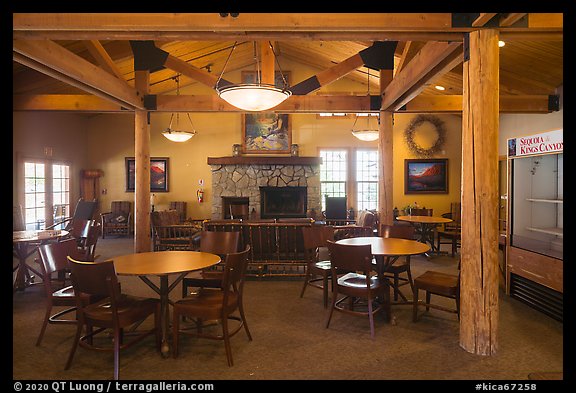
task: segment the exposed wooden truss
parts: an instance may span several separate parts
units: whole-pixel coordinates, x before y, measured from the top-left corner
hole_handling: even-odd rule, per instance
[[[322,88],[344,76],[365,84],[367,69],[359,53],[374,41],[395,39],[403,41],[396,52],[396,65],[393,79],[391,73],[381,98],[382,109],[395,112],[433,112],[458,113],[461,109],[462,79],[462,44],[465,34],[475,29],[496,25],[502,39],[519,42],[507,46],[501,57],[501,112],[540,113],[555,110],[548,97],[562,81],[562,67],[545,68],[538,56],[544,52],[552,65],[562,64],[563,14],[362,14],[276,14],[271,19],[265,14],[241,14],[236,18],[209,14],[13,14],[13,60],[33,70],[14,69],[14,110],[51,110],[89,112],[116,112],[138,109],[193,112],[238,111],[214,96],[172,96],[174,75],[182,75],[183,86],[197,83],[214,88],[225,56],[232,44],[221,41],[233,39],[239,42],[239,56],[228,70],[244,69],[253,60],[246,41],[260,39],[264,62],[267,41],[274,41],[280,56],[312,65],[323,70],[312,77],[314,84],[291,80],[297,92],[275,111],[295,113],[372,111],[368,97],[323,94]],[[161,68],[150,74],[147,105],[143,97],[134,87],[133,55],[129,45],[119,45],[127,39],[140,41],[153,40],[167,56]],[[46,78],[37,77],[37,71],[78,90],[53,82],[52,96],[35,86],[46,85]],[[432,82],[449,86],[444,94],[432,89]],[[343,43],[349,52],[338,53],[338,61],[333,60]],[[196,40],[207,44],[200,45],[180,40]],[[315,62],[323,53],[327,54],[325,60]],[[265,73],[270,74],[271,64],[269,60]],[[319,90],[320,96],[310,95]],[[467,23],[455,22],[463,18]],[[77,93],[89,93],[97,97]]]

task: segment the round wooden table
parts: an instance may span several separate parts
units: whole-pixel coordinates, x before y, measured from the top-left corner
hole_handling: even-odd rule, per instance
[[[453,220],[448,218],[433,216],[414,216],[409,215],[405,216],[399,216],[396,218],[400,221],[405,221],[417,226],[417,233],[419,237],[418,241],[425,243],[429,243],[433,252],[439,253],[439,249],[436,248],[434,242],[434,229],[437,225],[452,222]]]
[[[164,356],[168,356],[170,350],[167,338],[169,327],[169,292],[173,290],[180,281],[190,272],[203,269],[217,264],[222,260],[219,256],[211,253],[191,251],[161,251],[157,252],[149,252],[128,254],[112,258],[117,275],[137,276],[156,292],[160,295],[162,327],[162,344],[161,351]],[[159,287],[146,276],[159,276],[160,280],[160,285]],[[173,274],[178,274],[178,278],[169,285],[168,280],[168,276]]]
[[[23,290],[30,285],[33,279],[29,272],[30,270],[40,277],[42,275],[26,263],[26,259],[33,254],[37,250],[38,246],[52,240],[57,240],[70,234],[65,230],[29,230],[27,231],[13,231],[13,254],[18,260],[17,272],[13,287],[13,293],[17,290]]]
[[[404,256],[408,258],[406,263],[410,263],[409,257],[415,255],[423,254],[430,250],[430,247],[426,244],[413,240],[394,238],[370,237],[358,237],[339,240],[335,243],[353,245],[371,245],[371,251],[377,263],[377,269],[378,275],[382,282],[388,285],[388,281],[382,277],[389,266],[393,264],[399,257]],[[390,305],[391,305],[389,291],[387,291],[388,294],[384,300],[385,311],[386,315],[386,320],[390,321],[391,310]]]

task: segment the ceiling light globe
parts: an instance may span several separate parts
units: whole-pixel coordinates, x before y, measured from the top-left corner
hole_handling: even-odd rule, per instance
[[[161,134],[169,140],[175,142],[185,142],[192,138],[195,134],[195,132],[183,131],[179,131],[168,129]]]
[[[374,141],[378,139],[379,137],[379,131],[377,130],[357,130],[352,132],[353,135],[360,140],[365,141]]]
[[[243,84],[241,85],[231,85],[220,88],[217,91],[220,97],[232,105],[240,109],[248,111],[262,111],[270,109],[278,105],[287,99],[292,93],[287,90],[274,87],[276,86],[267,85]]]

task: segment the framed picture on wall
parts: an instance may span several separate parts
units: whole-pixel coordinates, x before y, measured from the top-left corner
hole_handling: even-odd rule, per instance
[[[448,193],[448,159],[405,159],[405,194],[443,193]]]
[[[150,192],[168,192],[168,182],[169,158],[165,157],[151,157],[150,162]],[[126,157],[125,160],[126,182],[126,192],[135,192],[135,157]]]
[[[281,114],[270,112],[257,112],[243,114],[242,131],[242,149],[243,153],[290,153],[291,139],[292,139],[291,130],[290,118],[288,114]],[[242,74],[242,83],[257,83],[255,71],[244,71]],[[275,74],[275,86],[282,88],[284,85],[282,74],[286,79],[286,83],[289,83],[289,73],[285,72],[281,74],[278,70]]]

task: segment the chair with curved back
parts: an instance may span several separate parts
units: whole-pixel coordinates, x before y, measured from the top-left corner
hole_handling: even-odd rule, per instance
[[[327,249],[327,240],[334,240],[334,227],[322,225],[311,225],[302,227],[305,257],[307,262],[304,281],[300,296],[302,299],[307,286],[311,286],[322,289],[323,293],[323,302],[325,309],[328,305],[328,284],[330,276],[331,265],[329,259],[324,259],[321,254],[323,249]],[[317,283],[322,280],[322,284]]]
[[[376,298],[389,296],[388,286],[381,282],[376,275],[372,275],[373,269],[372,260],[373,256],[370,245],[349,245],[341,244],[328,240],[327,243],[330,255],[332,284],[332,303],[325,327],[329,327],[334,310],[354,315],[369,317],[371,335],[374,339],[374,315],[384,309],[384,305],[375,303]],[[358,306],[356,299],[362,299],[366,300],[367,311],[353,309]]]
[[[247,245],[244,251],[226,254],[224,268],[220,288],[202,289],[197,295],[184,298],[174,303],[173,312],[172,334],[173,342],[173,358],[178,357],[179,337],[180,333],[224,341],[228,365],[233,367],[233,360],[229,338],[244,328],[249,340],[252,341],[242,305],[242,296],[244,281],[250,249],[250,245]],[[207,320],[219,320],[222,328],[222,335],[204,333],[202,322]],[[196,333],[190,330],[180,329],[180,320],[182,316],[197,318]],[[228,320],[234,320],[238,322],[236,327],[230,332]],[[232,314],[238,310],[239,316]]]
[[[413,290],[413,281],[410,266],[410,256],[406,256],[403,260],[396,259],[387,269],[383,276],[393,278],[394,301],[398,301],[399,295],[405,303],[408,301],[399,288],[404,285],[410,285],[412,292]],[[398,238],[412,240],[414,237],[415,229],[413,226],[391,225],[382,224],[380,227],[380,236],[384,238]],[[401,277],[402,272],[407,274],[407,278]]]
[[[73,344],[65,368],[69,369],[78,346],[101,351],[112,351],[114,355],[114,380],[119,379],[119,356],[121,350],[132,346],[151,334],[155,334],[157,350],[160,351],[161,340],[160,303],[159,299],[137,297],[123,294],[115,272],[113,260],[98,262],[82,262],[68,256],[74,290],[76,294],[76,301],[78,321],[77,329]],[[130,336],[130,340],[126,342],[123,333],[124,329],[142,322],[153,314],[154,317],[154,325],[152,329],[148,329]],[[111,328],[113,332],[112,346],[98,346],[92,337]],[[85,301],[88,296],[98,296],[105,297],[104,299],[90,304]],[[87,334],[82,335],[83,326],[87,326]],[[98,329],[92,331],[93,327]]]
[[[238,252],[240,244],[240,231],[201,231],[200,236],[200,242],[199,251],[217,254],[223,257],[227,254]],[[205,269],[200,272],[200,277],[185,277],[182,281],[182,298],[188,296],[188,287],[219,287],[223,272],[210,269]]]
[[[78,324],[76,317],[67,319],[64,316],[69,313],[76,311],[76,304],[75,293],[72,285],[67,285],[66,274],[69,269],[67,257],[70,256],[79,259],[83,258],[81,251],[77,249],[76,239],[68,239],[63,241],[44,244],[38,247],[39,262],[41,267],[40,270],[45,291],[46,309],[44,320],[37,340],[36,345],[40,345],[46,330],[48,324]],[[52,309],[55,307],[65,307],[67,308],[52,315]]]
[[[132,232],[132,203],[129,201],[111,201],[111,211],[100,213],[101,221],[102,238],[104,239],[106,235],[113,234],[130,236]]]
[[[460,246],[461,240],[461,205],[458,201],[451,204],[450,212],[442,214],[443,217],[452,219],[452,222],[443,224],[443,227],[436,232],[437,249],[440,250],[441,244],[451,244],[451,256],[455,257],[457,250]]]

